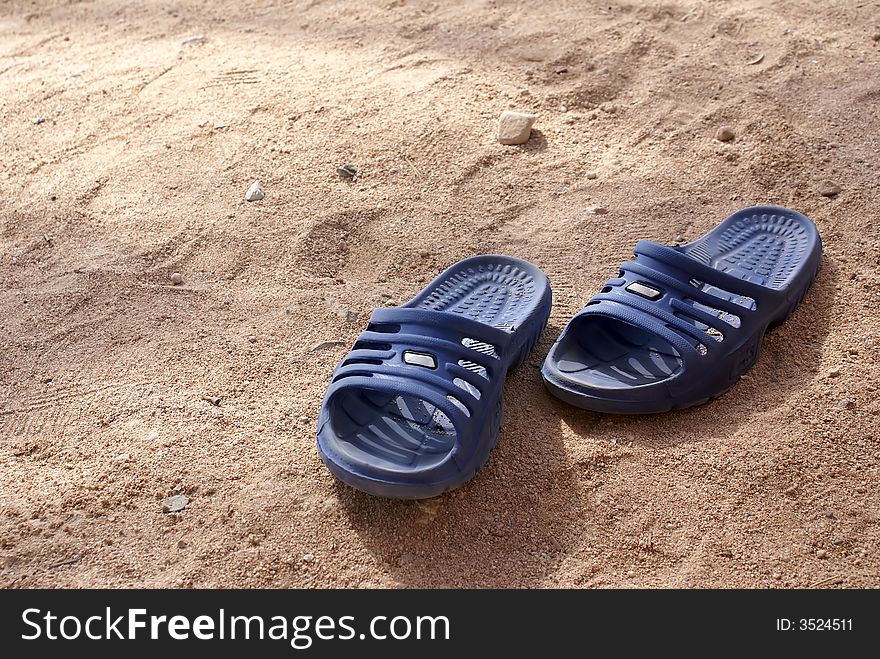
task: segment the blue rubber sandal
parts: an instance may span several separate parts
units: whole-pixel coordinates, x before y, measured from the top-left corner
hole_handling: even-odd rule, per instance
[[[555,396],[575,406],[599,412],[635,414],[661,412],[700,404],[727,391],[756,362],[766,328],[784,320],[800,302],[818,272],[822,245],[814,223],[799,212],[776,206],[758,206],[739,210],[697,241],[676,248],[641,240],[634,249],[635,259],[621,266],[621,271],[572,319],[550,351],[541,369],[545,384]]]
[[[551,290],[546,276],[531,263],[506,256],[488,255],[465,259],[443,272],[414,298],[400,307],[374,309],[368,326],[334,372],[319,415],[317,443],[322,460],[338,479],[367,493],[390,498],[420,499],[435,496],[463,484],[485,463],[498,438],[502,417],[502,387],[506,372],[520,364],[536,342],[547,321],[551,305]]]

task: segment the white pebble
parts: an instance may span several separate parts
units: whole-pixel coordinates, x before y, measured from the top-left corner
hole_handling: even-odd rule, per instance
[[[537,119],[537,115],[527,113],[511,111],[505,111],[500,114],[498,129],[497,139],[499,143],[506,145],[516,145],[525,143],[529,139],[532,127]]]
[[[262,200],[264,197],[264,193],[262,189],[261,184],[259,180],[255,180],[248,189],[245,196],[246,201],[250,202]]]
[[[165,512],[180,512],[189,504],[189,498],[184,495],[174,495],[161,500],[162,510]]]

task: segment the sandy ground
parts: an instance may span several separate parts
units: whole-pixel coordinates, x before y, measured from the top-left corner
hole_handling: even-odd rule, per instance
[[[157,586],[880,587],[878,367],[880,103],[880,2],[491,2],[446,3],[391,0],[357,2],[7,2],[0,3],[0,576],[3,586]],[[374,499],[334,482],[314,451],[315,418],[332,369],[362,328],[371,308],[405,301],[437,273],[460,258],[488,251],[534,260],[553,282],[555,303],[549,327],[532,356],[506,383],[503,435],[487,466],[466,487],[426,503]],[[565,323],[616,270],[639,238],[693,240],[735,209],[757,203],[788,204],[816,220],[827,247],[818,281],[794,316],[765,339],[761,360],[745,379],[720,399],[692,410],[642,418],[600,416],[568,407],[544,392],[537,366]],[[541,116],[527,145],[507,148],[494,142],[497,117],[504,108],[534,111]],[[179,492],[190,498],[185,511],[165,514],[159,500]],[[247,204],[243,194],[254,179],[263,181],[266,199]],[[335,173],[342,163],[356,163],[362,173],[351,183]],[[722,123],[737,133],[729,144],[712,139]],[[830,199],[817,193],[826,178],[843,189]],[[608,207],[606,216],[586,212],[595,203]]]

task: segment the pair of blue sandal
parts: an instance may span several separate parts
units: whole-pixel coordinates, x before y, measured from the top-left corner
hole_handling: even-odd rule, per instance
[[[447,269],[404,306],[374,310],[367,327],[334,372],[319,415],[317,440],[320,455],[331,472],[346,483],[367,493],[392,498],[419,499],[439,495],[468,481],[487,460],[498,439],[502,416],[502,385],[508,371],[522,363],[546,325],[552,305],[549,280],[535,265],[509,256],[486,255],[466,259]],[[818,272],[822,244],[814,223],[798,212],[776,206],[757,206],[738,211],[697,241],[674,248],[644,240],[635,245],[635,255],[569,323],[547,355],[541,370],[548,391],[569,404],[599,412],[632,414],[661,412],[699,404],[725,392],[756,362],[766,328],[785,319],[800,302]]]

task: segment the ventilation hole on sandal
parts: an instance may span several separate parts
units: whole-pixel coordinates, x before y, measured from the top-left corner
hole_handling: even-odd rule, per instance
[[[376,365],[380,365],[383,363],[382,360],[377,359],[363,358],[354,358],[350,359],[346,359],[341,366],[347,366],[361,364]]]
[[[716,341],[723,341],[724,335],[721,331],[716,328],[710,326],[700,320],[681,312],[675,312],[674,315],[679,318],[687,322],[705,333]]]
[[[495,346],[492,344],[476,340],[465,336],[461,341],[462,345],[477,352],[497,359],[498,355]]]
[[[434,408],[431,414],[431,432],[434,434],[442,434],[449,435],[455,433],[454,425],[449,417],[440,409],[425,403],[426,407]],[[466,415],[469,416],[468,410],[458,401]],[[452,402],[456,402],[453,396]]]
[[[454,396],[448,395],[447,399],[463,412],[462,413],[466,415],[464,416],[470,417],[470,413],[466,406],[465,406],[463,402]],[[437,411],[442,414],[439,409]]]
[[[426,410],[426,406],[421,402],[411,408],[407,400],[402,396],[398,396],[395,403],[401,417],[405,420],[419,424],[424,423],[432,414]],[[420,417],[428,417],[425,419]]]
[[[382,435],[388,440],[389,436],[395,443],[399,444],[401,440],[408,445],[410,450],[419,448],[424,446],[422,438],[413,437],[406,432],[400,424],[420,433],[425,433],[435,436],[447,436],[454,435],[456,431],[453,424],[448,415],[431,403],[417,398],[405,396],[397,396],[388,403],[380,398],[375,405],[383,408],[390,416],[383,419]],[[418,442],[415,446],[411,445],[414,441]]]
[[[609,286],[606,286],[601,289],[600,293],[608,293],[612,291],[613,287]]]
[[[723,300],[731,302],[748,310],[754,311],[758,308],[755,300],[748,296],[743,296],[711,285],[705,284],[695,279],[691,279],[689,283],[693,286],[708,294]],[[750,280],[753,278],[745,278],[745,280]]]
[[[677,334],[689,343],[703,356],[708,355],[708,347],[702,343],[698,338],[692,336],[688,333],[684,332],[678,327],[667,324],[666,327]],[[680,314],[674,314],[678,316]]]
[[[754,311],[757,309],[756,301],[751,297],[739,295],[726,290],[711,286],[704,286],[703,291],[720,299],[728,301],[742,307],[747,310]]]
[[[464,390],[474,397],[475,399],[480,400],[481,396],[481,393],[479,389],[467,381],[460,378],[454,378],[453,383],[460,388]]]
[[[398,324],[373,323],[369,323],[366,330],[379,333],[398,333],[402,327]]]
[[[748,296],[737,296],[738,299],[732,300],[737,304],[747,309],[754,311],[757,309],[757,305],[756,301],[752,298]]]
[[[720,320],[735,328],[739,328],[741,325],[741,318],[736,315],[701,303],[689,298],[686,298],[681,301],[699,310],[714,316]]]
[[[471,361],[465,360],[459,360],[458,365],[470,371],[479,375],[487,380],[489,379],[487,370],[483,366]]]
[[[392,349],[391,344],[365,340],[357,340],[352,349],[355,350],[365,350],[388,351]]]
[[[394,420],[382,419],[387,427],[383,428],[384,434],[391,436],[397,443],[402,439],[409,445],[415,438],[422,447],[422,440],[409,436],[405,432],[401,433],[400,423],[420,433],[428,433],[434,436],[449,436],[455,434],[455,428],[448,415],[434,405],[426,401],[410,397],[398,396],[392,403],[395,411],[385,408]],[[409,446],[410,450],[419,446]]]

